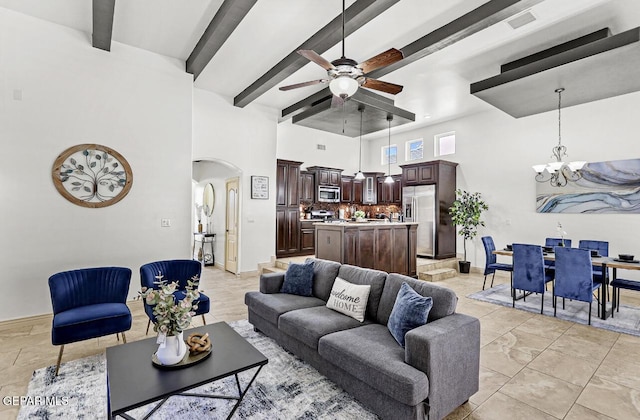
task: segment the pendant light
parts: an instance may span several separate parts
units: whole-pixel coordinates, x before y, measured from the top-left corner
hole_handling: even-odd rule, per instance
[[[359,148],[359,170],[355,177],[356,180],[363,180],[365,177],[361,170],[361,163],[362,145],[363,117],[364,107],[365,106],[361,105],[357,108],[360,113],[360,138],[359,143],[360,141]]]
[[[391,122],[393,119],[393,115],[388,113],[387,117],[388,125],[388,147],[387,151],[388,169],[388,173],[384,181],[384,183],[390,184],[395,182],[390,173],[390,149],[391,127]]]

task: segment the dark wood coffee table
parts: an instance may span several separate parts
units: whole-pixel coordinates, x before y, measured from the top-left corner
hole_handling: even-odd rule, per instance
[[[197,364],[181,369],[171,370],[159,369],[152,364],[151,356],[157,350],[156,337],[107,348],[106,352],[109,411],[111,418],[120,416],[126,419],[133,419],[126,412],[159,400],[163,400],[146,418],[158,409],[170,396],[191,396],[237,400],[227,419],[235,413],[245,395],[264,365],[268,363],[267,358],[224,322],[221,322],[184,331],[185,338],[193,331],[208,332],[212,342],[212,353],[208,358]],[[235,374],[238,396],[226,396],[186,393],[186,391]],[[255,367],[259,368],[243,391],[237,374]]]

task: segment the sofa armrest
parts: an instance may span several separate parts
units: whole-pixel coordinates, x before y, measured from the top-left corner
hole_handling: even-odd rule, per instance
[[[444,417],[471,397],[479,388],[480,332],[480,323],[477,318],[462,314],[452,314],[412,330],[405,335],[405,362],[426,373],[429,380],[429,419],[439,419]]]
[[[284,273],[277,272],[279,273],[272,273],[262,274],[260,277],[260,292],[267,294],[280,293],[284,280]]]

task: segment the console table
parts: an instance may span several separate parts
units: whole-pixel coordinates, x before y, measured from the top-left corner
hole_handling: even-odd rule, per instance
[[[200,244],[198,256],[198,260],[203,262],[205,266],[215,265],[214,247],[216,234],[215,233],[195,232],[193,234],[193,253],[195,253],[196,247],[196,242],[199,242]],[[205,244],[208,244],[210,248],[210,253],[206,253]]]

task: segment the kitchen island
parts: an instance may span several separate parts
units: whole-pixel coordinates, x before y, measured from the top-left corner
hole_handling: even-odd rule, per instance
[[[377,222],[343,222],[315,223],[315,257],[357,266],[385,271],[391,273],[398,273],[416,277],[416,265],[417,223],[397,222]]]

